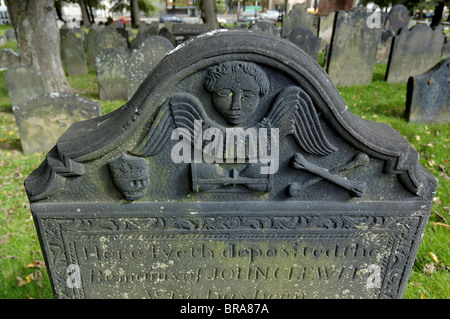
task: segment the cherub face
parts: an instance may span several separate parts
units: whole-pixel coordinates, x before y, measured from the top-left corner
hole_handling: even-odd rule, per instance
[[[259,104],[259,93],[260,89],[253,76],[245,73],[241,73],[239,74],[227,74],[218,79],[212,91],[212,100],[215,108],[231,125],[241,125],[247,123]]]

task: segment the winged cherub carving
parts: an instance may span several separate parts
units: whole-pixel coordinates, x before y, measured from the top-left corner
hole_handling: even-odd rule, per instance
[[[317,155],[328,155],[338,150],[328,140],[322,129],[317,112],[310,97],[300,87],[294,86],[287,87],[279,93],[270,109],[261,122],[254,124],[253,117],[259,106],[260,98],[268,92],[270,87],[269,79],[263,70],[255,63],[238,61],[220,63],[209,68],[203,85],[211,94],[211,100],[214,108],[226,121],[233,128],[279,128],[279,138],[292,134],[301,149],[306,152]],[[178,93],[165,100],[144,138],[131,153],[142,156],[155,156],[169,140],[174,129],[178,129],[180,133],[194,138],[190,140],[195,148],[202,148],[203,141],[198,131],[210,128],[214,128],[225,136],[228,127],[223,126],[210,118],[198,98],[190,94],[184,93]]]

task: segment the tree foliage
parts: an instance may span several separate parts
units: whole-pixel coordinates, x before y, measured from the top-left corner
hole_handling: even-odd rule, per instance
[[[131,4],[130,0],[113,0],[112,3],[114,3],[110,11],[111,12],[116,12],[120,13],[125,11],[130,13],[131,9]],[[138,0],[138,4],[139,10],[143,12],[148,16],[152,16],[158,10],[156,6],[153,5],[151,0]]]

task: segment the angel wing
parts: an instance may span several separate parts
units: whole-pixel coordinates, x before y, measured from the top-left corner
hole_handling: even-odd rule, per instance
[[[149,130],[143,139],[132,151],[133,154],[144,156],[152,156],[158,154],[164,146],[170,140],[173,130],[178,129],[177,134],[182,135],[190,139],[193,146],[201,149],[202,145],[201,134],[196,134],[206,126],[218,126],[208,116],[205,112],[199,100],[190,94],[184,93],[178,93],[167,99],[163,104],[152,122]],[[194,137],[199,137],[196,141]]]
[[[329,142],[321,127],[319,117],[310,97],[299,87],[292,86],[285,89],[279,93],[271,110],[266,117],[272,127],[278,127],[280,130],[280,137],[292,134],[300,148],[309,153],[317,155],[330,155],[338,149]]]

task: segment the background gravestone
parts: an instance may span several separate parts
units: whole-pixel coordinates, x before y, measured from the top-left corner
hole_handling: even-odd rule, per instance
[[[99,96],[100,100],[116,100],[127,99],[127,83],[125,69],[125,61],[126,57],[123,55],[122,50],[112,48],[102,50],[97,56],[95,61],[96,75],[99,92]]]
[[[142,82],[153,69],[166,55],[169,51],[173,49],[173,46],[166,38],[158,36],[152,36],[143,42],[138,49],[133,50],[130,55],[126,60],[125,65],[127,88],[127,94],[129,100]]]
[[[87,57],[87,62],[89,66],[95,66],[95,59],[98,54],[101,51],[101,47],[97,44],[99,44],[100,33],[95,29],[91,28],[88,33],[85,37],[85,46]]]
[[[398,4],[392,7],[386,20],[385,27],[386,28],[390,30],[396,35],[399,31],[399,30],[403,28],[407,28],[410,20],[408,10],[404,5]]]
[[[0,69],[6,69],[21,65],[20,64],[20,59],[19,55],[9,48],[10,49],[3,49],[0,56]]]
[[[295,44],[309,55],[313,60],[318,61],[319,52],[321,47],[321,39],[315,36],[309,29],[301,27],[297,27],[285,38]]]
[[[314,15],[307,13],[306,5],[302,4],[295,4],[292,9],[288,14],[284,16],[282,25],[281,36],[285,38],[293,31],[295,27],[304,27],[310,30],[315,35],[317,35],[317,28],[314,24]]]
[[[33,97],[39,96],[45,93],[44,85],[39,73],[33,69],[24,65],[20,65],[20,66],[9,68],[7,72],[4,74],[9,95],[12,106],[19,105],[27,101]]]
[[[18,127],[23,153],[45,152],[49,151],[56,142],[59,137],[67,130],[72,123],[94,118],[101,115],[101,108],[99,103],[91,101],[83,97],[77,95],[64,93],[51,93],[35,97],[26,102],[12,107]]]
[[[171,31],[168,28],[164,27],[160,29],[158,35],[165,38],[175,47],[176,45],[176,41],[175,37]]]
[[[427,71],[439,62],[445,37],[443,33],[442,26],[438,26],[435,30],[424,24],[420,24],[413,27],[411,30],[403,29],[394,37],[386,73],[386,79],[387,83],[406,83],[409,77],[421,74]]]
[[[124,37],[119,34],[114,25],[107,25],[102,31],[100,37],[98,45],[102,50],[106,49],[113,48],[120,50],[124,55],[128,55],[129,51],[127,42]]]
[[[56,298],[291,298],[402,298],[431,209],[437,183],[433,175],[420,165],[419,156],[404,137],[388,125],[359,118],[350,111],[323,69],[290,41],[261,32],[227,30],[212,32],[187,42],[161,61],[131,99],[119,109],[102,117],[74,124],[61,136],[44,161],[24,182],[54,292]],[[256,157],[248,144],[247,152],[236,151],[234,133],[248,129],[236,141],[254,140],[261,152]],[[269,142],[271,157],[264,153]],[[256,142],[252,136],[262,136]]]
[[[276,36],[281,36],[281,33],[279,28],[273,23],[265,21],[259,21],[257,22],[248,28],[251,30],[255,30],[269,33]]]
[[[431,69],[423,74],[415,76],[409,78],[407,86],[406,119],[410,122],[420,123],[422,122],[443,123],[450,122],[450,57],[438,63],[438,64]]]
[[[83,41],[82,39],[78,38],[74,32],[68,32],[65,36],[61,37],[61,44],[60,48],[61,52],[61,58],[63,65],[67,70],[68,75],[80,75],[88,73],[84,48]]]
[[[8,28],[10,29],[5,30],[5,36],[8,42],[12,42],[17,41],[16,38],[15,30],[12,28]]]
[[[365,7],[357,7],[348,12],[338,11],[334,27],[332,40],[327,61],[327,73],[336,86],[345,86],[369,83],[371,82],[375,63],[378,44],[380,42],[382,29],[380,28],[369,28],[367,24],[367,20],[370,14]],[[382,25],[385,22],[381,21]]]
[[[445,59],[449,57],[450,57],[450,41],[446,40],[446,41],[443,46],[441,55],[441,59]]]
[[[322,40],[321,43],[321,48],[325,48],[328,45],[330,45],[332,36],[335,17],[336,12],[332,12],[325,16],[320,16],[319,21],[319,28],[318,37]]]

